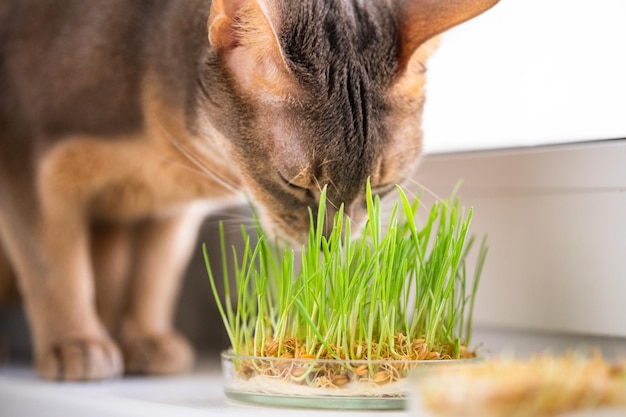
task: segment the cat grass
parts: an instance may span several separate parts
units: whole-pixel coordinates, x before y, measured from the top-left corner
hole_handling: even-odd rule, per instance
[[[355,378],[376,382],[389,382],[402,377],[406,369],[390,366],[375,369],[360,361],[378,361],[382,363],[405,363],[409,361],[473,358],[476,353],[471,349],[472,315],[476,293],[487,252],[486,239],[480,244],[473,273],[468,275],[466,262],[476,239],[469,232],[473,210],[464,211],[456,197],[434,203],[422,216],[422,198],[409,199],[401,187],[397,186],[398,202],[393,205],[389,218],[385,222],[379,197],[373,195],[369,181],[366,189],[367,219],[360,233],[354,233],[341,208],[335,214],[331,234],[324,236],[323,227],[326,216],[326,189],[322,193],[316,218],[312,213],[307,243],[297,250],[279,247],[265,236],[259,225],[256,229],[257,239],[253,240],[247,230],[242,227],[243,248],[227,247],[223,225],[220,230],[223,293],[217,290],[217,279],[204,246],[204,254],[211,287],[231,344],[230,354],[260,359],[242,361],[237,365],[246,377],[258,374],[278,376],[287,373],[294,380],[294,367],[274,366],[262,358],[325,361],[324,369],[305,368],[310,380],[314,371],[316,384],[342,385]],[[326,360],[352,363],[350,374],[332,367]],[[232,284],[227,267],[228,262],[232,263],[234,275]],[[296,379],[306,373],[302,367],[295,367]]]

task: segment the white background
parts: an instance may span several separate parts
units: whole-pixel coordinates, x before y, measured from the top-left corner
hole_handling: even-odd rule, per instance
[[[444,34],[441,47],[430,62],[424,126],[426,155],[415,180],[439,196],[446,196],[462,177],[461,197],[464,205],[474,207],[473,233],[489,235],[490,251],[477,299],[475,323],[493,328],[606,336],[626,339],[626,265],[623,258],[626,245],[626,0],[504,0],[481,16]]]
[[[499,4],[482,15],[445,33],[440,48],[429,63],[426,106],[424,115],[425,151],[431,152],[510,147],[626,137],[626,0],[502,0]]]

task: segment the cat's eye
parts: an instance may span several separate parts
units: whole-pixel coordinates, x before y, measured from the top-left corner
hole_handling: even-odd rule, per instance
[[[307,188],[303,186],[296,184],[293,182],[289,180],[279,171],[277,171],[278,176],[283,183],[285,185],[292,190],[304,193],[310,194],[310,190]]]

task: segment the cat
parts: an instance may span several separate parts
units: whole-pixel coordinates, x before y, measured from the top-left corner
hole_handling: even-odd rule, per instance
[[[436,46],[438,34],[491,8],[496,0],[2,0],[0,10],[0,253],[1,291],[15,274],[33,337],[35,366],[41,378],[61,380],[98,380],[129,373],[167,374],[188,370],[195,360],[192,347],[171,325],[181,275],[193,249],[197,229],[209,209],[226,204],[243,193],[252,201],[267,232],[288,242],[301,243],[309,227],[308,206],[314,211],[324,184],[332,207],[344,204],[347,215],[357,223],[364,215],[364,186],[370,177],[374,193],[382,195],[413,172],[420,155],[425,62]]]

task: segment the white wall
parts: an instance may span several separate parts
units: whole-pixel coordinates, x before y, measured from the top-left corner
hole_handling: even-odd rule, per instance
[[[462,203],[475,208],[472,232],[489,235],[490,251],[478,297],[475,318],[477,324],[496,327],[626,337],[626,55],[626,0],[502,0],[491,11],[444,34],[442,45],[430,62],[424,126],[426,154],[416,180],[441,196],[446,196],[461,177],[465,180],[461,193]]]
[[[626,0],[502,0],[499,4],[481,16],[444,34],[442,46],[429,63],[427,100],[424,123],[426,152],[493,148],[626,137]]]
[[[507,150],[430,155],[425,157],[417,177],[433,192],[446,197],[460,178],[465,180],[460,193],[463,205],[474,207],[474,219],[470,230],[480,236],[487,233],[490,249],[477,299],[475,317],[476,324],[490,327],[626,337],[626,140],[611,141]]]

